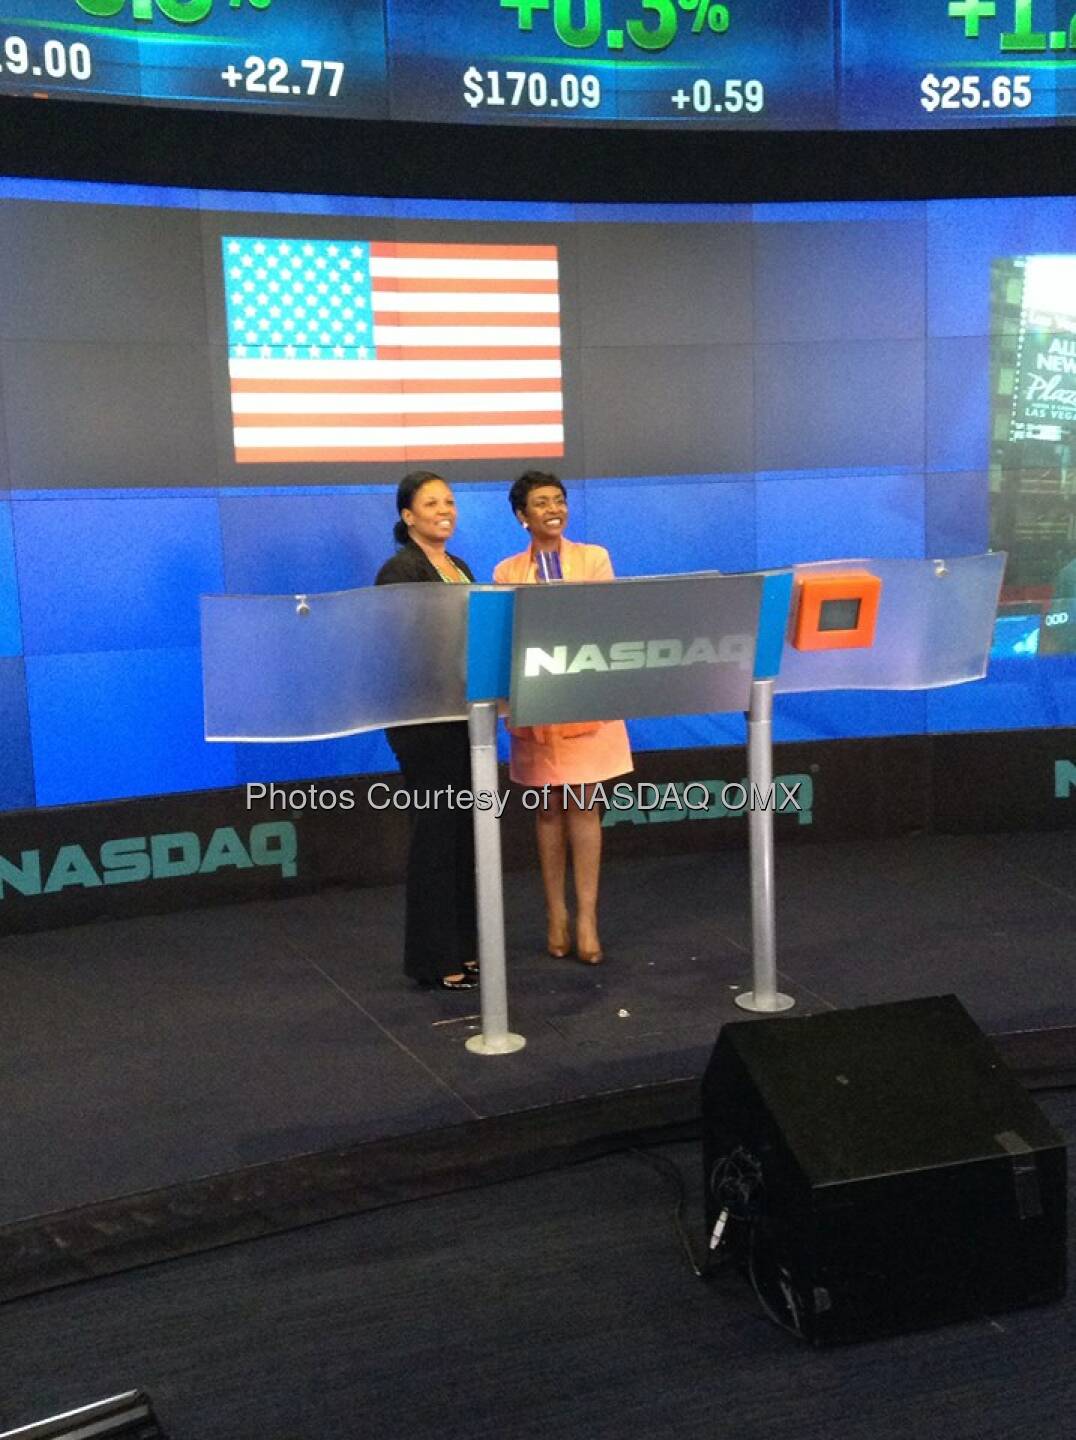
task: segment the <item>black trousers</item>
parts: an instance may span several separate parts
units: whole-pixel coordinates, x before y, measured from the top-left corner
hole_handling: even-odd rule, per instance
[[[446,806],[446,795],[434,796],[451,784],[454,790],[471,788],[470,755],[466,722],[396,727],[386,733],[402,769],[404,784],[412,796],[410,845],[406,877],[404,973],[417,981],[431,982],[461,972],[465,963],[477,960],[477,928],[474,862],[473,812]]]

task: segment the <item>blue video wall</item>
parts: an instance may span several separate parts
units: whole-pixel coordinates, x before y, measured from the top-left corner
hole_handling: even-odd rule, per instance
[[[453,547],[483,580],[524,538],[506,502],[509,482],[531,464],[559,472],[569,486],[570,536],[606,545],[620,575],[753,569],[823,558],[957,556],[995,545],[1010,552],[995,658],[985,682],[932,693],[780,696],[775,727],[778,741],[1064,725],[1076,722],[1076,642],[1062,576],[1076,576],[1076,485],[1063,392],[1051,383],[1052,413],[1014,409],[1013,390],[1026,382],[1028,335],[1063,379],[1070,314],[1059,300],[1048,316],[1028,288],[1028,258],[1076,255],[1076,199],[749,206],[627,206],[467,203],[222,193],[0,180],[0,809],[49,806],[394,768],[380,733],[303,746],[208,745],[202,738],[199,595],[314,592],[367,585],[390,552],[396,480],[415,466],[437,469],[455,486],[461,519]],[[453,417],[457,431],[341,425],[332,414],[286,414],[273,396],[279,366],[384,363],[425,348],[421,323],[446,324],[476,354],[477,319],[407,313],[406,286],[445,291],[413,268],[461,258],[524,274],[525,313],[508,317],[512,363],[545,377],[529,412]],[[276,291],[242,288],[266,255],[286,261],[294,249],[331,270],[345,254],[381,281],[292,280],[293,300],[323,307],[328,327],[359,297],[379,307],[365,332],[351,315],[334,331],[285,331]],[[636,749],[740,742],[738,716],[631,722]],[[284,388],[312,391],[332,411],[331,389],[315,377]]]

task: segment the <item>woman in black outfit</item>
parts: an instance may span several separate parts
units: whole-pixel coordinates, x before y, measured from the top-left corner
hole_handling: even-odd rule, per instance
[[[407,872],[404,971],[424,988],[468,991],[478,984],[473,822],[471,812],[454,809],[412,809],[412,827]],[[456,505],[451,489],[438,474],[418,470],[404,477],[397,490],[398,521],[393,532],[399,551],[380,568],[374,584],[425,582],[473,583],[473,574],[463,561],[447,552],[446,543],[456,528]],[[386,734],[410,791],[424,792],[450,785],[465,790],[472,784],[467,722],[437,722],[388,728]]]

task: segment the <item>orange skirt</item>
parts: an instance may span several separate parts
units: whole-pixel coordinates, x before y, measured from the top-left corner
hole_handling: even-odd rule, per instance
[[[556,726],[543,727],[544,742],[527,735],[512,734],[510,772],[513,782],[529,787],[591,784],[610,779],[631,772],[633,765],[626,727],[623,721],[601,722],[595,731],[565,736]]]

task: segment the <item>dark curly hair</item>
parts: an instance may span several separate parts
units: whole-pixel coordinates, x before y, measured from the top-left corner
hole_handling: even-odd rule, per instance
[[[525,509],[527,497],[533,489],[545,486],[556,486],[567,500],[567,489],[558,476],[537,470],[529,470],[520,476],[512,485],[509,494],[509,503],[514,515]]]

